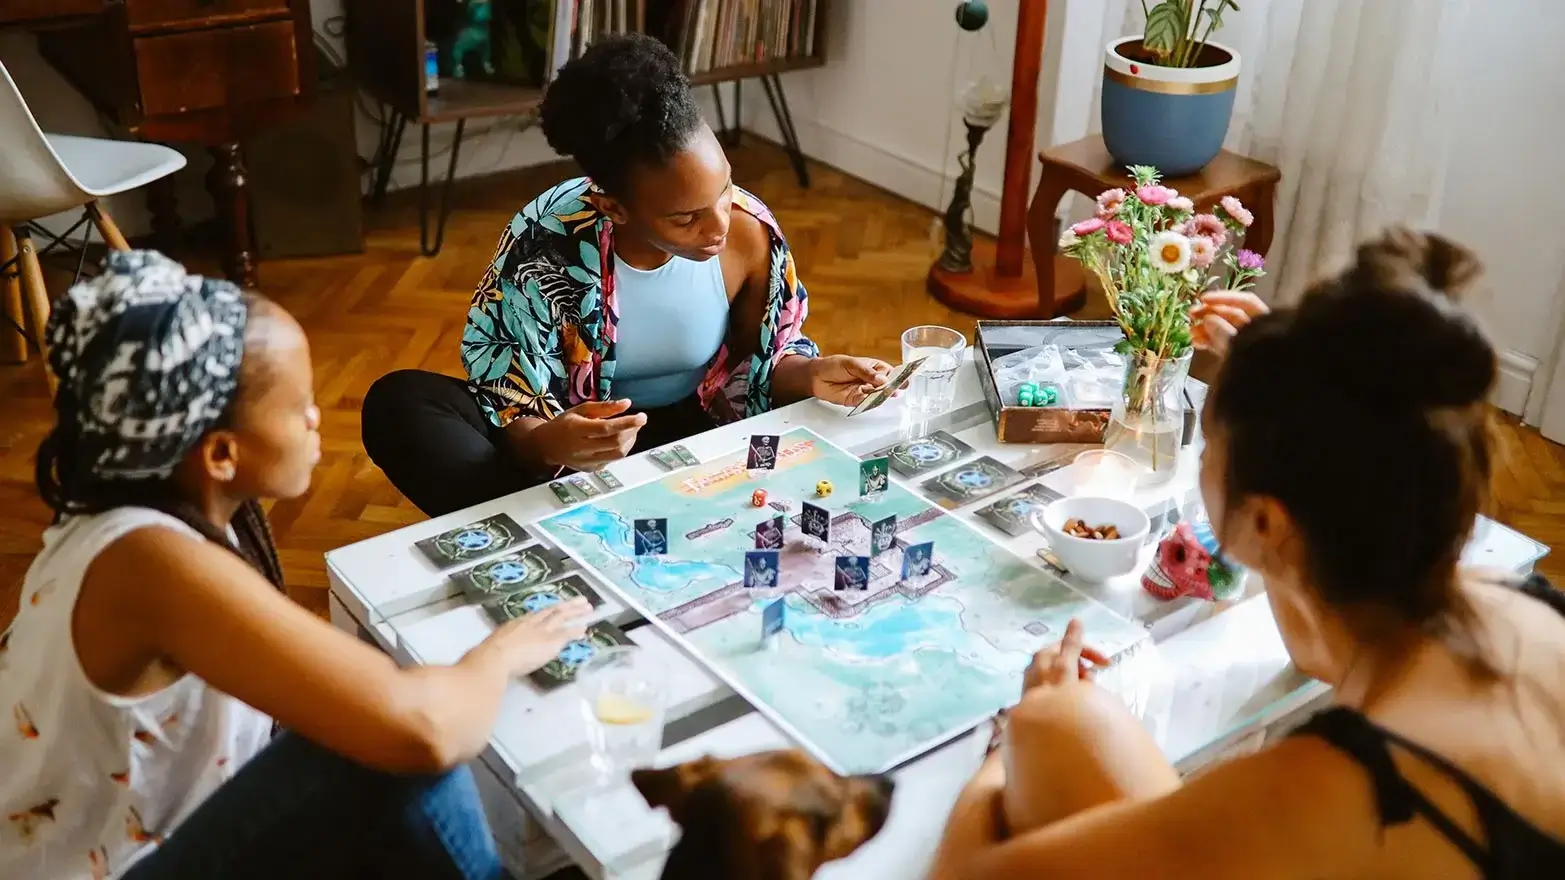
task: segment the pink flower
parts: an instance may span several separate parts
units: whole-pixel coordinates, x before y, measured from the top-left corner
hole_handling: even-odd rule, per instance
[[[1168,200],[1167,207],[1177,212],[1184,213],[1193,213],[1195,209],[1194,203],[1188,197],[1178,196]]]
[[[1177,192],[1160,185],[1150,184],[1137,188],[1136,193],[1138,200],[1145,204],[1153,206],[1163,205],[1177,196]]]
[[[1181,231],[1185,234],[1192,237],[1204,237],[1210,239],[1216,247],[1221,247],[1227,242],[1227,228],[1219,217],[1212,214],[1198,214],[1182,225]]]
[[[1125,190],[1118,188],[1114,188],[1101,193],[1097,198],[1097,216],[1105,220],[1111,219],[1116,216],[1126,196]]]
[[[1118,220],[1111,220],[1106,223],[1105,234],[1111,241],[1121,245],[1129,245],[1134,239],[1133,229],[1127,224]]]
[[[1259,253],[1244,249],[1240,249],[1235,256],[1236,262],[1240,269],[1252,272],[1258,272],[1264,269],[1265,260]]]
[[[1254,214],[1242,205],[1239,199],[1232,196],[1224,196],[1220,201],[1219,205],[1224,213],[1241,227],[1249,228],[1254,221]]]
[[[1209,267],[1214,262],[1219,248],[1210,239],[1203,236],[1195,236],[1190,239],[1191,265],[1196,268],[1201,269]]]
[[[1071,231],[1078,237],[1084,237],[1095,233],[1103,229],[1106,224],[1105,220],[1096,217],[1076,223],[1071,227]]]

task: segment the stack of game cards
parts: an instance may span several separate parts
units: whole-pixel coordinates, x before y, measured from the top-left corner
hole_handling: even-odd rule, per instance
[[[498,626],[576,598],[585,598],[594,610],[603,605],[600,595],[581,577],[579,566],[563,552],[529,540],[529,534],[508,515],[498,514],[418,542],[416,548],[449,576],[461,594],[479,602]],[[574,679],[575,671],[602,647],[632,644],[625,634],[608,622],[591,623],[584,638],[568,644],[556,658],[529,676],[540,688],[551,689]]]

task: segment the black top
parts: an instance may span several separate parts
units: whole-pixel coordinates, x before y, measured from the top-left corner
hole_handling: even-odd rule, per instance
[[[1342,706],[1316,714],[1293,734],[1319,736],[1364,766],[1373,781],[1381,826],[1402,824],[1421,816],[1465,854],[1487,880],[1516,880],[1527,877],[1565,877],[1565,843],[1528,822],[1479,782],[1437,754],[1375,724],[1359,712]],[[1402,777],[1392,758],[1390,747],[1392,743],[1412,753],[1457,783],[1471,800],[1480,823],[1482,842],[1464,831],[1421,792]],[[1565,615],[1565,595],[1539,576],[1532,576],[1520,589]]]

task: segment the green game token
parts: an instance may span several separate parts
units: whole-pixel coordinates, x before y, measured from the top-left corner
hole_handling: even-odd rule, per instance
[[[1035,397],[1035,406],[1049,406],[1055,404],[1058,399],[1057,390],[1053,387],[1043,387]]]
[[[1023,407],[1031,407],[1035,405],[1035,399],[1032,393],[1024,389],[1018,394],[1018,404]]]

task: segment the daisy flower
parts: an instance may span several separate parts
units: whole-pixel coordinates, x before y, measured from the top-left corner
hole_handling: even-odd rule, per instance
[[[1164,231],[1153,237],[1149,243],[1148,256],[1153,267],[1166,274],[1180,274],[1190,267],[1192,254],[1192,240],[1184,235],[1173,231]]]
[[[1120,245],[1130,245],[1134,239],[1134,233],[1131,226],[1119,220],[1112,220],[1107,222],[1105,229],[1106,236],[1113,242]]]
[[[1148,184],[1137,188],[1136,195],[1139,201],[1150,206],[1156,206],[1165,204],[1179,194],[1175,191],[1157,184]]]
[[[1204,236],[1195,236],[1190,238],[1190,263],[1194,268],[1203,269],[1212,265],[1218,253],[1218,247],[1212,240]]]
[[[1185,223],[1180,230],[1186,235],[1193,237],[1199,236],[1211,239],[1215,246],[1221,247],[1226,243],[1228,235],[1227,228],[1219,217],[1212,214],[1198,214]]]
[[[1105,220],[1115,217],[1127,195],[1124,189],[1114,188],[1101,193],[1097,198],[1097,216]]]
[[[1080,222],[1070,227],[1070,231],[1079,237],[1084,237],[1095,233],[1103,229],[1106,225],[1105,220],[1095,217]]]
[[[1238,225],[1245,228],[1250,227],[1254,221],[1254,214],[1242,205],[1239,199],[1232,196],[1224,196],[1219,203],[1221,210]]]
[[[1187,197],[1182,196],[1178,196],[1169,200],[1167,207],[1177,212],[1189,214],[1194,212],[1195,208],[1193,201]]]

